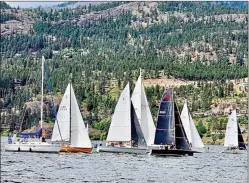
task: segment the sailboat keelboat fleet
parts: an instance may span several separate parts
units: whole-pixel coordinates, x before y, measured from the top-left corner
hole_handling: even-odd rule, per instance
[[[105,152],[145,154],[164,156],[182,156],[186,155],[193,156],[194,153],[204,152],[205,147],[197,130],[188,108],[186,99],[181,114],[178,109],[173,96],[173,89],[169,88],[165,90],[161,98],[157,118],[156,127],[154,123],[147,99],[142,79],[141,69],[140,74],[131,97],[130,94],[130,86],[128,82],[120,95],[113,114],[105,145],[100,144],[97,148],[97,152]],[[58,153],[58,152],[91,153],[93,149],[91,141],[89,137],[88,126],[84,123],[72,85],[71,80],[68,84],[64,94],[57,113],[52,135],[51,143],[47,143],[44,137],[44,129],[42,128],[43,118],[43,89],[44,67],[44,56],[42,62],[41,113],[41,117],[40,130],[34,133],[24,132],[19,134],[22,136],[37,136],[36,140],[21,141],[8,143],[5,148],[6,151],[14,151]],[[245,152],[246,148],[236,116],[236,109],[230,113],[227,126],[224,145],[227,149],[219,153],[238,153]]]

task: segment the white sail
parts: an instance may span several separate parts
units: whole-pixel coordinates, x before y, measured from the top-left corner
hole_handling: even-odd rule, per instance
[[[90,139],[88,134],[88,130],[85,126],[77,101],[72,85],[71,88],[71,146],[74,147],[87,147],[91,148],[92,147]]]
[[[224,146],[227,147],[237,147],[238,145],[238,127],[236,114],[236,110],[233,110],[229,117],[226,130]]]
[[[113,113],[111,124],[108,132],[107,141],[130,141],[131,139],[131,109],[130,92],[129,83],[128,83],[122,92],[120,96],[117,104],[115,108],[114,115]]]
[[[69,142],[70,138],[70,84],[68,84],[68,85],[65,92],[61,102],[59,108],[57,115],[57,120],[59,121],[56,121],[53,129],[52,140],[53,141],[64,141]],[[58,125],[59,123],[59,127],[58,129]],[[60,132],[59,130],[60,128]]]
[[[155,127],[151,113],[149,107],[146,95],[142,81],[141,74],[140,74],[133,92],[131,99],[139,122],[141,126],[142,131],[147,145],[150,145],[154,143],[155,131],[156,130]]]
[[[192,148],[201,148],[205,147],[198,132],[196,128],[193,120],[190,114],[187,106],[187,102],[185,102],[181,113],[181,117],[184,129],[189,142],[190,143],[192,144]]]

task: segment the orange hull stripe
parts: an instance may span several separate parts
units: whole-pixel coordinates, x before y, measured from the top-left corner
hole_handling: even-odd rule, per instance
[[[78,152],[87,153],[91,153],[93,148],[86,148],[72,147],[65,146],[61,148],[60,151],[61,152],[65,152],[80,153]]]

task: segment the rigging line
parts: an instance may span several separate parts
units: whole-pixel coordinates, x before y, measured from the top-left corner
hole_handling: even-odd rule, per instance
[[[56,119],[56,121],[58,128],[61,140],[62,141],[63,141],[59,125],[58,121],[57,116],[56,110],[54,104],[53,95],[50,82],[49,78],[49,74],[47,65],[48,64],[44,63],[46,76],[48,91],[49,89],[51,102],[52,103],[53,113]]]

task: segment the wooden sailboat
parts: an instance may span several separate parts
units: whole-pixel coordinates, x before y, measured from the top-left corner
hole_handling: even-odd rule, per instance
[[[243,139],[242,134],[240,129],[239,124],[237,121],[236,110],[233,110],[229,115],[229,117],[226,130],[224,145],[227,149],[223,151],[220,152],[223,153],[235,153],[233,154],[242,153],[246,153],[246,146]]]
[[[171,156],[179,156],[188,155],[193,156],[193,154],[197,152],[196,151],[192,151],[185,132],[178,109],[175,102],[174,101],[173,96],[173,92],[171,88],[169,88],[163,93],[160,104],[157,121],[156,129],[155,138],[153,146],[150,147],[150,154],[152,155]]]
[[[143,84],[142,79],[141,68],[140,71],[140,75],[138,79],[132,95],[131,100],[134,106],[136,114],[138,118],[139,123],[141,127],[147,146],[149,146],[153,144],[154,143],[155,131],[156,130],[151,113],[147,99]]]
[[[34,133],[27,133],[29,132],[20,133],[20,136],[24,136],[26,140],[20,142],[15,142],[15,139],[11,144],[7,144],[5,148],[5,151],[24,152],[30,152],[49,153],[57,153],[60,151],[61,145],[59,144],[55,144],[47,143],[45,140],[45,136],[44,132],[45,132],[42,126],[43,120],[43,91],[44,83],[43,85],[44,75],[44,63],[45,59],[46,58],[42,57],[42,75],[41,94],[41,118],[40,127],[41,129]],[[39,138],[37,139],[26,138],[27,137],[34,136],[33,135]],[[42,136],[41,137],[41,138],[38,137]]]
[[[204,147],[205,147],[198,132],[196,128],[193,120],[187,106],[187,102],[186,100],[181,113],[181,118],[182,122],[187,138],[192,150],[204,151]]]
[[[92,152],[92,146],[88,133],[88,129],[85,125],[83,121],[82,115],[81,115],[73,88],[71,83],[69,83],[67,87],[61,102],[59,108],[57,115],[57,124],[56,122],[53,129],[52,142],[61,143],[65,145],[60,149],[60,152],[72,152],[76,153],[79,152],[88,153]],[[57,128],[59,124],[60,128]]]
[[[98,146],[97,148],[97,152],[109,152],[130,153],[146,153],[146,146],[145,142],[140,125],[137,118],[134,108],[131,102],[130,96],[130,92],[129,83],[128,83],[122,92],[120,96],[114,112],[106,141],[106,146]]]

